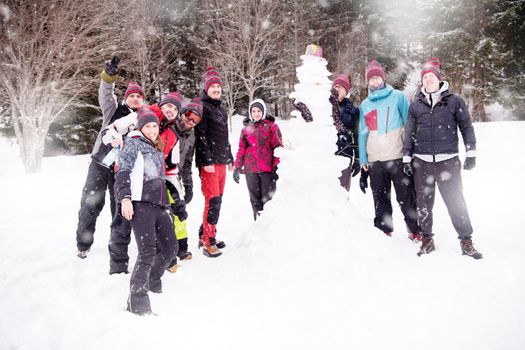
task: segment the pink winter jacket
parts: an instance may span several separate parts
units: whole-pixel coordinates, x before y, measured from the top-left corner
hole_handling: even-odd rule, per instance
[[[278,125],[273,122],[273,118],[270,117],[256,123],[250,123],[242,129],[239,142],[239,146],[235,162],[235,168],[240,169],[244,174],[251,173],[271,172],[280,161],[278,157],[274,157],[274,149],[278,147],[282,146],[282,136]]]

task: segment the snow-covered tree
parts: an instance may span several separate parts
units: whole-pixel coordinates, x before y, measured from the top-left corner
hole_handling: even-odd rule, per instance
[[[232,72],[243,85],[249,100],[253,99],[257,91],[261,89],[271,87],[274,75],[279,73],[277,69],[281,60],[279,53],[286,28],[285,21],[279,18],[280,5],[278,1],[262,0],[258,1],[242,0],[233,2],[225,0],[202,0],[199,6],[200,10],[200,22],[195,33],[195,39],[202,50],[208,64],[216,65],[220,68],[233,68]]]
[[[2,5],[0,28],[0,96],[8,102],[9,113],[15,132],[26,171],[32,173],[40,171],[44,149],[44,142],[51,123],[69,107],[80,103],[83,94],[93,87],[95,73],[92,67],[99,67],[103,62],[103,58],[108,56],[114,30],[112,16],[119,16],[119,5],[117,1],[108,2],[101,0],[92,0],[88,6],[77,0],[40,0],[28,1],[6,0]]]

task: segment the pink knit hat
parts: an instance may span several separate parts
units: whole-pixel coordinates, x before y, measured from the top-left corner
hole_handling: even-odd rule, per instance
[[[124,100],[127,99],[128,96],[133,93],[137,93],[142,96],[143,99],[144,97],[144,93],[142,87],[136,82],[133,81],[129,83],[124,96]]]
[[[218,71],[212,66],[208,66],[204,76],[205,79],[204,90],[207,94],[207,92],[211,85],[216,84],[218,84],[222,86],[222,82]]]
[[[366,79],[367,81],[371,79],[372,77],[377,76],[381,77],[385,82],[385,73],[381,65],[375,60],[375,59],[370,61],[367,67],[366,72]]]
[[[346,89],[347,94],[348,92],[349,91],[351,86],[350,81],[347,74],[341,74],[337,76],[337,78],[333,81],[332,86],[333,88],[335,85],[339,85]]]
[[[433,73],[441,82],[443,79],[443,75],[444,75],[440,67],[440,59],[435,57],[432,58],[426,62],[421,72],[421,77],[422,79],[424,75],[428,73]]]

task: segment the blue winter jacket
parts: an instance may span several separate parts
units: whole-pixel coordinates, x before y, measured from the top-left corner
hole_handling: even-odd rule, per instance
[[[359,148],[359,156],[361,166],[366,165],[370,162],[379,161],[386,161],[402,158],[402,152],[404,136],[404,126],[407,122],[409,106],[409,100],[401,91],[393,89],[390,85],[386,85],[386,87],[369,93],[368,97],[363,101],[360,107],[359,132],[358,140]]]

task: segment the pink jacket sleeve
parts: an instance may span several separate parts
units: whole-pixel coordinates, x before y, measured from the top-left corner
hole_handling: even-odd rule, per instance
[[[242,169],[244,161],[244,158],[247,150],[248,144],[246,140],[245,129],[244,127],[241,132],[240,138],[239,141],[239,147],[237,152],[235,161],[234,165],[236,169]]]

